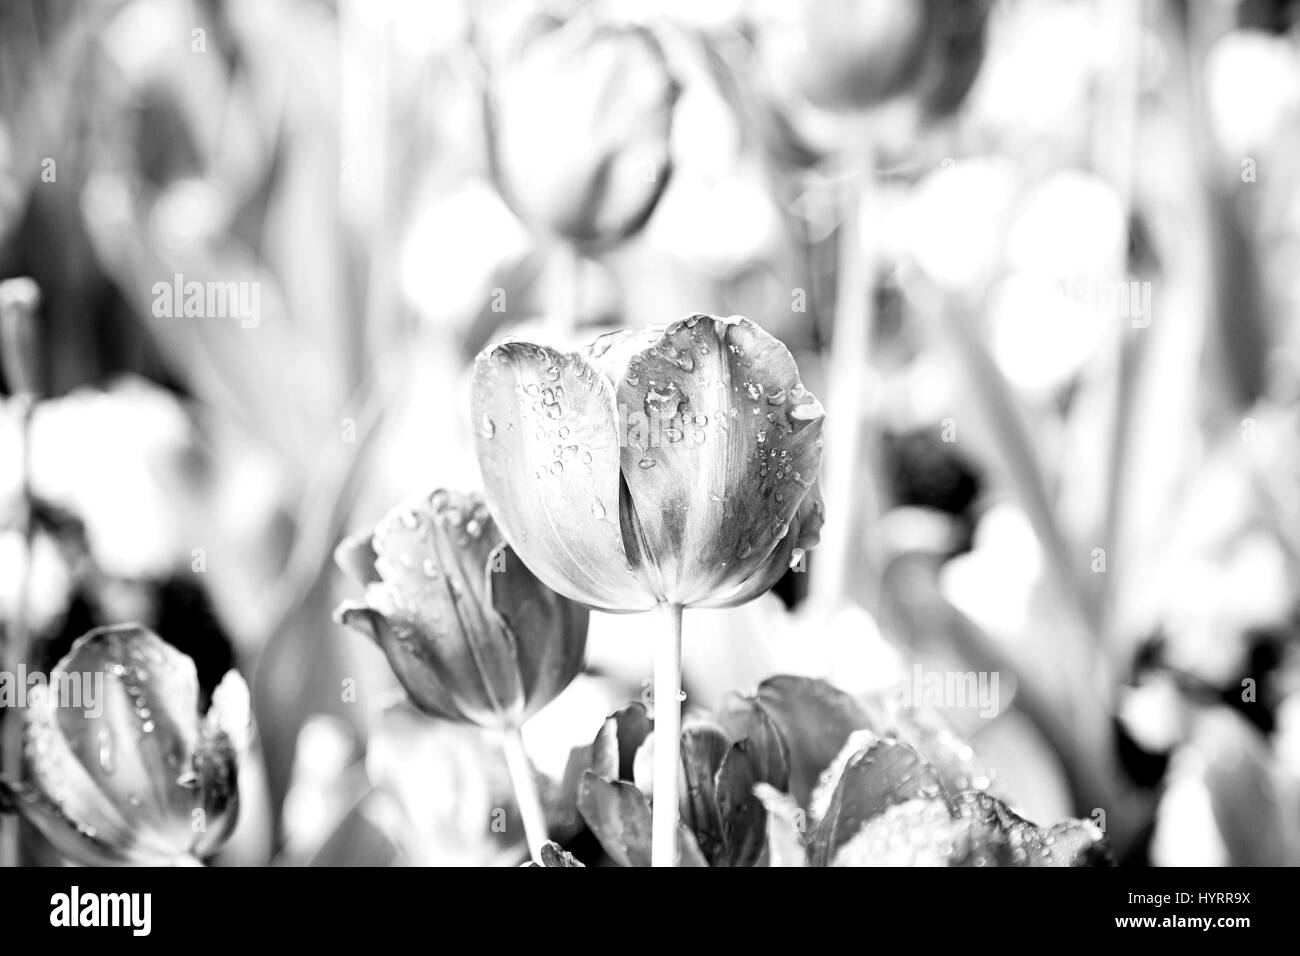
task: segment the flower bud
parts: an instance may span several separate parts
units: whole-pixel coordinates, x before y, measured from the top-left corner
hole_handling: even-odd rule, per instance
[[[366,587],[365,603],[347,602],[336,611],[335,618],[372,638],[383,650],[398,679],[416,705],[431,715],[492,727],[514,727],[556,697],[583,668],[588,621],[588,610],[547,589],[506,545],[480,497],[439,490],[424,500],[392,510],[372,532],[351,536],[336,551],[336,562]]]
[[[145,628],[130,624],[94,629],[81,638],[51,672],[48,685],[30,702],[26,715],[26,753],[32,782],[24,787],[0,780],[0,794],[33,824],[70,860],[89,865],[189,865],[216,851],[232,833],[238,810],[237,764],[249,737],[250,715],[248,689],[236,671],[229,672],[214,692],[206,718],[198,714],[199,690],[194,661]]]
[[[647,221],[667,183],[671,170],[669,132],[679,88],[653,35],[643,28],[601,25],[580,17],[528,41],[518,58],[501,70],[488,109],[490,153],[496,179],[508,203],[523,220],[544,231],[580,244],[613,242],[634,235]]]

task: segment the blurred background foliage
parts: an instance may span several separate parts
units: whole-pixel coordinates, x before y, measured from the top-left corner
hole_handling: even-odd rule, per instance
[[[747,314],[792,348],[807,386],[825,400],[854,482],[827,502],[843,538],[752,606],[686,615],[687,705],[706,708],[776,672],[824,674],[854,693],[880,692],[925,669],[1000,673],[1000,714],[948,714],[1033,818],[1102,817],[1122,863],[1300,863],[1300,686],[1296,586],[1300,547],[1300,281],[1300,35],[1295,4],[1257,0],[1016,0],[874,4],[843,56],[808,62],[789,50],[799,6],[772,0],[610,0],[593,4],[392,0],[4,0],[0,5],[0,278],[30,276],[38,284],[41,398],[31,418],[32,550],[26,574],[18,403],[0,404],[0,626],[25,605],[33,626],[32,667],[48,668],[92,624],[140,619],[196,659],[206,693],[233,660],[250,678],[260,733],[239,833],[222,858],[233,863],[517,862],[522,852],[488,827],[494,808],[511,808],[504,766],[478,730],[437,725],[386,703],[395,687],[383,658],[329,620],[346,589],[329,562],[337,539],[411,493],[477,483],[468,412],[468,362],[487,342],[544,327],[563,246],[573,338],[702,312]],[[675,85],[665,157],[647,153],[658,202],[626,241],[556,243],[501,186],[502,149],[526,178],[588,145],[579,129],[495,142],[486,98],[500,80],[526,117],[549,93],[508,79],[530,37],[577,13],[650,31]],[[562,833],[591,845],[565,796],[568,757],[651,673],[643,621],[593,615],[589,671],[524,730]],[[259,283],[261,322],[156,316],[153,283],[185,279]],[[871,321],[862,349],[836,329],[847,293]],[[610,111],[645,94],[650,66],[622,78]],[[808,598],[819,577],[841,577],[843,605]]]

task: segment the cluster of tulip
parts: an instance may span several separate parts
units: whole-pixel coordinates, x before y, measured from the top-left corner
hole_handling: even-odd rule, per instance
[[[576,797],[577,809],[610,858],[619,865],[1079,865],[1105,859],[1105,837],[1077,820],[1040,830],[990,794],[990,777],[955,738],[879,701],[866,703],[817,680],[773,677],[751,697],[732,696],[717,714],[681,716],[681,620],[685,608],[735,607],[763,595],[820,538],[824,407],[804,386],[789,349],[747,318],[695,314],[665,326],[604,334],[579,352],[517,340],[488,347],[474,361],[472,414],[483,493],[441,490],[394,508],[374,529],[347,538],[336,550],[336,562],[364,588],[364,599],[339,606],[335,619],[375,641],[413,704],[431,717],[500,732],[534,866],[582,865],[553,842],[520,732],[522,723],[557,697],[583,670],[589,611],[660,614],[655,652],[653,717],[638,703],[610,716],[591,745]],[[105,673],[113,692],[102,716],[91,719],[51,698],[27,714],[29,783],[0,782],[0,803],[33,821],[66,856],[85,863],[193,863],[217,850],[232,830],[238,805],[237,763],[249,734],[248,692],[235,674],[222,684],[201,721],[193,663],[146,630],[130,625],[90,632],[57,667],[61,673]],[[498,77],[487,111],[492,169],[502,194],[522,219],[570,251],[621,242],[645,226],[671,175],[669,133],[679,88],[652,31],[579,17],[566,23],[543,22]],[[981,55],[984,4],[933,3],[857,5],[870,23],[841,24],[828,3],[807,4],[797,69],[772,71],[806,101],[843,114],[904,100],[926,115],[944,114],[966,93]],[[562,328],[573,325],[572,299],[556,304]],[[856,454],[843,448],[838,467],[852,469]],[[537,151],[547,139],[566,144],[562,151]],[[832,378],[842,393],[857,371]],[[849,38],[875,43],[867,56]]]

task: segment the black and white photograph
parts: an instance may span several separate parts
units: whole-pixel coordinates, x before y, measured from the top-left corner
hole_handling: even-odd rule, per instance
[[[1300,865],[1300,3],[1293,0],[0,0],[0,924],[104,931],[91,939],[171,938],[172,894],[230,893],[221,921],[244,933],[272,906],[261,889],[435,887],[405,868],[892,868],[898,875],[768,885],[814,902],[825,887],[920,886],[995,911],[1018,893],[1072,894],[1073,923],[1117,937],[1167,928],[1235,941],[1268,923],[1248,872]],[[664,940],[666,913],[628,913],[629,876],[574,876],[580,894],[614,892],[618,928]],[[901,874],[933,868],[1088,868],[1076,877]],[[522,874],[490,887],[538,901],[575,890]],[[652,899],[710,893],[681,875],[637,888]],[[554,911],[548,932],[576,935],[578,918]]]

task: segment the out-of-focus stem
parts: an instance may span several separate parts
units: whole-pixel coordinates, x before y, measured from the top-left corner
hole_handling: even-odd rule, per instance
[[[883,568],[875,534],[868,536],[869,554],[859,555],[864,519],[874,522],[881,507],[873,462],[861,469],[859,465],[870,441],[862,406],[864,387],[872,374],[866,359],[871,342],[874,313],[875,254],[863,228],[864,212],[871,209],[875,183],[875,150],[865,137],[845,153],[847,175],[841,197],[835,310],[828,369],[824,482],[826,487],[827,517],[816,559],[813,595],[819,605],[833,609],[847,596],[850,569],[865,568],[863,596],[874,611]]]
[[[29,654],[29,601],[34,533],[32,510],[31,428],[37,398],[41,391],[36,319],[40,298],[39,288],[29,279],[16,279],[0,284],[0,348],[4,354],[6,378],[15,395],[20,421],[21,530],[24,540],[22,569],[19,576],[17,601],[13,617],[7,624],[5,662],[10,674],[21,673]],[[3,737],[0,741],[0,771],[13,784],[20,783],[23,769],[23,716],[16,708],[11,708],[3,722]],[[15,816],[11,827],[0,826],[0,866],[16,866],[19,861],[20,818]]]
[[[543,278],[545,285],[545,319],[548,333],[554,346],[567,348],[577,323],[580,304],[580,278],[581,256],[571,244],[562,240],[557,240],[550,249]]]
[[[682,607],[677,605],[661,605],[658,610],[660,621],[654,649],[654,718],[652,830],[652,866],[676,866],[677,858],[679,809],[678,798],[678,779],[680,770],[681,702],[681,645]]]
[[[548,838],[547,826],[534,771],[525,751],[521,733],[517,727],[503,734],[503,748],[517,803],[522,817],[526,840],[531,858],[537,862],[541,862],[541,850]]]

